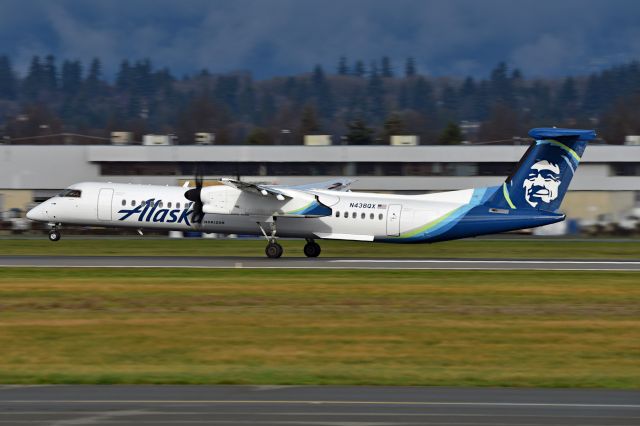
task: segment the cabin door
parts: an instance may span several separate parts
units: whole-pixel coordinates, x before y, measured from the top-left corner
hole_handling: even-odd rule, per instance
[[[112,189],[100,189],[98,199],[97,214],[98,220],[107,221],[112,220],[112,202],[114,190]]]
[[[399,236],[400,232],[400,219],[402,206],[399,204],[392,204],[388,206],[387,217],[387,236]]]

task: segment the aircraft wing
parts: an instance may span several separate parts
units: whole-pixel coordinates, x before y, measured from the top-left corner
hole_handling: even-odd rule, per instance
[[[287,188],[295,189],[300,190],[315,190],[324,189],[326,190],[345,191],[349,190],[350,186],[355,181],[354,179],[339,178],[335,179],[319,182],[308,184],[292,186],[287,186]]]
[[[236,180],[232,179],[224,178],[219,181],[228,186],[234,187],[234,188],[257,195],[271,195],[275,196],[278,200],[283,200],[286,198],[292,198],[281,191],[276,187],[269,185],[265,185],[246,182]]]

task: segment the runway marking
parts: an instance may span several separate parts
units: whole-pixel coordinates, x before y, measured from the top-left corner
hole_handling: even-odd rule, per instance
[[[607,404],[575,403],[538,403],[516,402],[449,402],[427,401],[358,401],[304,400],[297,401],[293,400],[0,400],[1,404],[128,404],[235,404],[241,405],[252,404],[317,405],[348,405],[391,406],[395,405],[402,406],[467,406],[490,407],[548,407],[571,408],[625,408],[640,409],[640,404]]]
[[[608,261],[586,260],[562,260],[558,261],[550,260],[461,260],[457,259],[453,260],[415,259],[359,259],[334,259],[327,262],[338,263],[451,263],[503,264],[538,264],[542,265],[555,264],[563,265],[561,264],[610,264],[640,265],[640,261]]]
[[[125,269],[129,268],[134,269],[156,269],[160,268],[171,269],[278,269],[301,270],[420,270],[424,271],[431,270],[444,270],[497,271],[524,271],[539,270],[543,268],[494,267],[471,266],[467,267],[448,267],[444,266],[422,267],[413,267],[409,266],[397,267],[336,266],[313,266],[249,266],[245,265],[240,268],[236,268],[230,265],[213,265],[209,266],[205,265],[33,265],[25,264],[21,265],[9,264],[0,264],[1,268],[90,268],[99,269],[103,268],[114,269]],[[545,267],[544,270],[551,271],[575,271],[612,272],[640,272],[640,266],[637,268],[577,268]]]
[[[415,271],[534,271],[540,269],[534,268],[505,268],[486,266],[488,267],[474,266],[453,268],[444,266],[422,267],[414,266],[396,267],[384,268],[386,267],[375,268],[363,266],[243,266],[239,268],[232,266],[226,266],[214,265],[210,266],[198,265],[0,265],[0,268],[86,268],[100,269],[102,268],[115,269],[159,269],[163,268],[168,269],[291,269],[310,270],[312,269],[323,270],[331,269],[336,270],[367,270],[371,271],[380,270]],[[624,269],[616,268],[563,268],[545,267],[544,271],[603,272],[640,272],[640,266],[637,268],[628,268]]]

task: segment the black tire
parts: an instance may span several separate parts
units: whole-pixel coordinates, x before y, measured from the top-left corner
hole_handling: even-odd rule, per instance
[[[308,257],[317,257],[321,254],[321,248],[318,243],[312,242],[311,243],[307,243],[304,247],[304,254]]]
[[[49,236],[49,240],[53,242],[56,242],[60,240],[61,236],[60,232],[56,231],[50,231]]]
[[[283,253],[283,249],[281,245],[277,243],[269,243],[266,248],[265,250],[265,254],[270,258],[277,258],[281,257]]]

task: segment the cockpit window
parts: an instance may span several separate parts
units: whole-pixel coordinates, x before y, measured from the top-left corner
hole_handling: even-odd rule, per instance
[[[81,191],[76,189],[66,189],[60,193],[59,196],[61,197],[80,198],[81,196]]]

